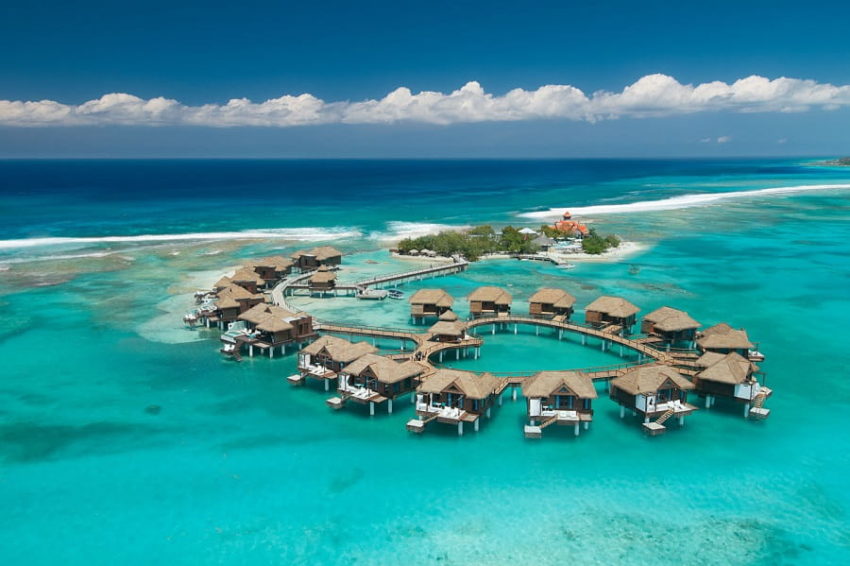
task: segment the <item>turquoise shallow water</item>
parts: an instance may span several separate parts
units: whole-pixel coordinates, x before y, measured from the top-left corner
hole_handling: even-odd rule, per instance
[[[561,285],[577,296],[579,307],[601,293],[620,293],[647,311],[667,303],[685,309],[705,325],[723,321],[746,327],[768,357],[763,366],[775,395],[767,402],[773,413],[767,422],[746,422],[735,407],[699,412],[661,438],[645,438],[636,420],[623,420],[601,389],[592,429],[578,438],[556,429],[537,442],[522,439],[524,402],[507,399],[478,433],[458,438],[449,426],[412,437],[403,427],[413,412],[401,402],[393,415],[328,410],[318,388],[290,388],[284,378],[294,370],[294,357],[229,363],[218,357],[215,333],[183,330],[179,319],[192,291],[247,256],[307,246],[289,240],[82,244],[69,248],[11,249],[0,260],[0,355],[4,365],[0,389],[0,557],[6,564],[198,564],[420,564],[559,564],[567,560],[604,564],[842,564],[850,561],[850,463],[847,319],[850,314],[850,192],[828,191],[734,199],[710,206],[596,216],[605,228],[647,245],[644,252],[618,263],[583,263],[569,270],[522,261],[477,262],[467,273],[407,287],[440,285],[456,296],[458,312],[466,312],[462,296],[479,284],[509,284],[519,312],[537,286]],[[580,183],[618,202],[653,200],[669,193],[757,188],[808,183],[850,181],[843,171],[794,169],[792,164],[732,164],[691,164],[701,176],[651,170]],[[620,357],[523,330],[487,336],[480,360],[446,360],[446,364],[478,370],[509,371],[616,363]],[[400,270],[412,264],[390,259],[370,233],[387,229],[386,221],[417,217],[399,204],[364,222],[345,221],[345,208],[320,226],[356,226],[362,235],[336,243],[356,253],[346,259],[347,276]],[[406,301],[297,300],[322,319],[408,326]],[[465,215],[485,221],[516,217],[511,183],[505,182],[503,204]],[[545,180],[527,190],[574,199],[575,185]],[[468,172],[458,175],[473,188],[490,182]],[[253,209],[242,216],[242,227],[256,227]],[[70,235],[51,220],[51,235]],[[582,205],[595,204],[593,193],[582,193]],[[78,258],[42,259],[51,255],[87,255]],[[540,198],[541,208],[559,204]],[[433,177],[453,178],[449,170]]]

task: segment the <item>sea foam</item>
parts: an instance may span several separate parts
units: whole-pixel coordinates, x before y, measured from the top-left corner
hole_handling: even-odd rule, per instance
[[[575,215],[610,214],[619,214],[671,210],[710,205],[719,201],[731,199],[795,193],[823,190],[850,189],[850,184],[825,184],[823,185],[804,185],[718,193],[689,194],[662,199],[620,204],[592,205],[581,207],[569,207],[568,210]],[[566,207],[559,207],[546,210],[520,213],[519,216],[536,219],[549,219],[560,216]]]
[[[302,228],[259,229],[240,231],[218,232],[206,232],[175,234],[151,234],[95,237],[49,237],[18,239],[0,240],[0,249],[16,249],[63,245],[88,244],[169,242],[219,240],[264,239],[276,239],[300,241],[323,241],[336,239],[357,237],[361,235],[359,231],[348,228],[337,227],[331,228],[318,228],[306,227]]]
[[[374,232],[370,233],[370,239],[384,241],[391,241],[400,240],[406,238],[414,238],[449,230],[461,230],[471,227],[467,225],[452,225],[436,223],[427,223],[400,221],[389,221],[387,224],[387,230]]]

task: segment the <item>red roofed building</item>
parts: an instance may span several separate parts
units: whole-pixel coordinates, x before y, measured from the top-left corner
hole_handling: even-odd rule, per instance
[[[570,211],[565,211],[563,215],[563,219],[555,222],[554,227],[557,230],[563,233],[583,237],[589,234],[589,230],[587,226],[577,221],[573,220]]]

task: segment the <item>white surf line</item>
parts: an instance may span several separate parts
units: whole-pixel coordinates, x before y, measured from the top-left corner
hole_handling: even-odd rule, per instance
[[[548,219],[560,216],[565,209],[576,215],[611,214],[672,210],[709,205],[722,200],[751,197],[758,197],[770,195],[799,193],[813,191],[844,189],[850,189],[850,184],[824,184],[822,185],[804,185],[718,193],[689,194],[663,199],[622,204],[600,205],[593,205],[581,207],[566,207],[552,208],[542,211],[519,213],[520,217],[539,219]]]
[[[274,239],[308,241],[321,241],[360,236],[360,232],[356,230],[337,228],[324,229],[312,228],[287,228],[283,229],[264,229],[228,232],[212,232],[173,234],[148,234],[128,236],[74,237],[50,237],[0,240],[0,250],[7,249],[17,249],[74,244],[130,243],[169,242],[192,241],[223,240],[258,239]]]

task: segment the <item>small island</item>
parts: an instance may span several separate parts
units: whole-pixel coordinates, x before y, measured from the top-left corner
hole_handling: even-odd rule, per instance
[[[445,230],[435,234],[401,240],[393,251],[403,256],[448,257],[461,257],[469,261],[476,261],[486,256],[507,256],[522,259],[540,259],[559,263],[553,255],[584,254],[597,256],[620,246],[621,240],[614,234],[601,235],[595,229],[572,219],[570,212],[565,212],[562,219],[551,225],[543,225],[537,230],[526,227],[519,229],[512,226],[505,226],[498,231],[490,225],[482,225],[463,230]]]
[[[829,166],[850,167],[850,156],[846,156],[848,157],[843,157],[825,161],[817,162],[813,165],[822,166]]]

